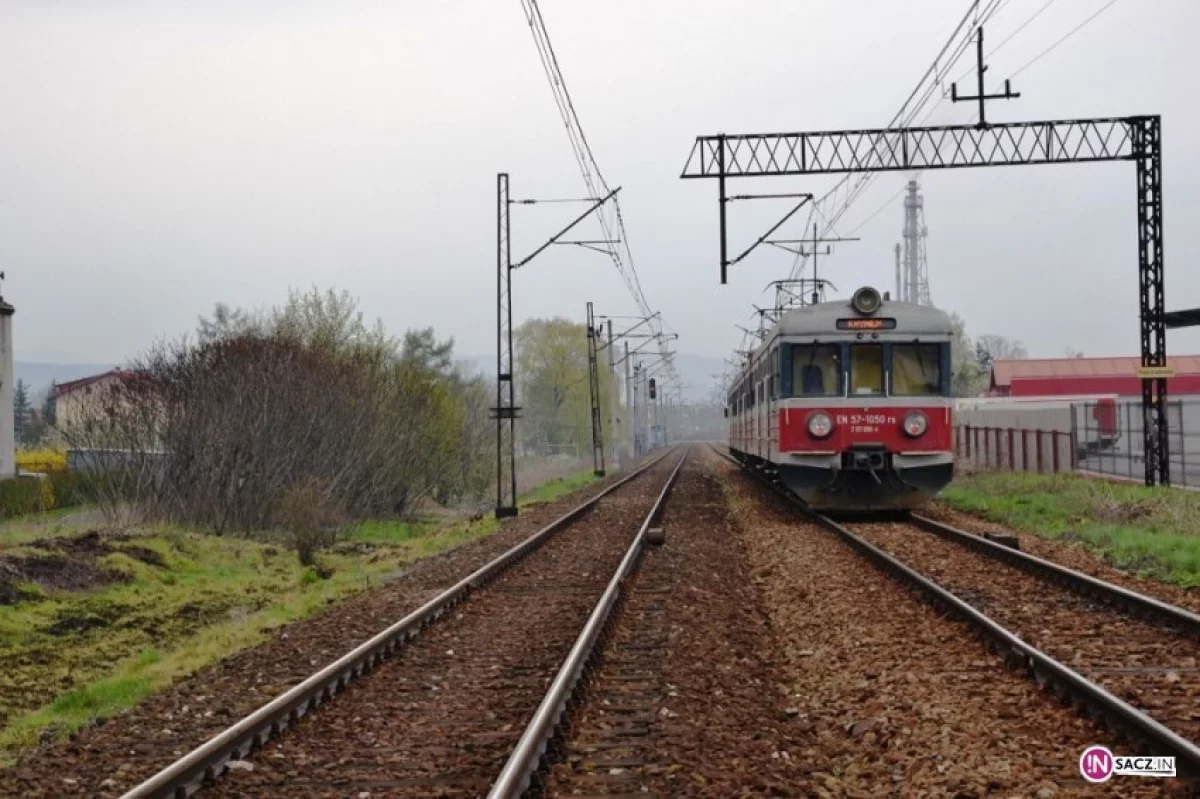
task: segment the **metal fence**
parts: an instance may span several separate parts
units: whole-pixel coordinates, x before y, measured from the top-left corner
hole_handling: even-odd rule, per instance
[[[1074,417],[1080,443],[1078,470],[1142,481],[1145,471],[1144,440],[1144,421],[1140,401],[1123,399],[1111,410],[1089,402],[1073,405]],[[1169,436],[1170,474],[1172,484],[1184,487],[1200,487],[1200,424],[1200,401],[1188,400],[1169,401],[1167,411]]]
[[[998,469],[1044,473],[1055,473],[1076,468],[1076,451],[1071,431],[1040,430],[963,425],[955,427],[955,453],[958,461],[979,470]]]
[[[1043,473],[1056,473],[1069,470],[1110,476],[1141,482],[1145,473],[1143,442],[1144,419],[1139,399],[1123,398],[1118,401],[1071,403],[1069,417],[1048,413],[1042,416],[1050,429],[1040,429],[962,424],[956,425],[954,443],[956,456],[963,464],[976,469],[1002,469]],[[1181,487],[1200,488],[1200,399],[1168,402],[1168,415],[1171,483]]]

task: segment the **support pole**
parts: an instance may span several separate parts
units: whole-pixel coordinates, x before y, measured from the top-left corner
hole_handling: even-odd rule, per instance
[[[629,342],[625,341],[625,412],[626,420],[625,431],[629,436],[629,456],[637,460],[637,414],[634,405],[634,380],[630,375],[629,352]]]
[[[511,278],[509,175],[500,172],[497,183],[497,271],[498,275],[497,316],[497,402],[493,411],[497,424],[497,448],[496,463],[497,489],[495,515],[497,519],[516,516],[518,512],[516,500],[517,494],[515,467],[515,422],[518,410],[515,404],[515,388],[513,378],[513,344]]]
[[[609,379],[609,434],[611,450],[611,460],[614,470],[620,470],[619,437],[618,433],[621,410],[619,403],[618,385],[613,344],[612,320],[607,321],[607,344]]]
[[[590,411],[592,431],[592,448],[594,475],[603,477],[605,473],[603,432],[601,424],[601,399],[599,379],[598,344],[599,330],[595,327],[594,306],[590,300],[587,304],[587,334]]]
[[[721,285],[727,284],[727,272],[728,260],[727,247],[726,208],[728,201],[726,194],[725,170],[725,138],[722,134],[718,139],[718,159],[719,177],[718,182],[719,202]]]
[[[1137,118],[1132,126],[1134,154],[1136,158],[1138,232],[1141,362],[1144,367],[1163,367],[1167,366],[1165,326],[1161,145],[1161,118],[1156,116]],[[1142,396],[1145,472],[1145,485],[1170,485],[1169,438],[1167,411],[1167,380],[1163,378],[1144,378],[1142,382]]]

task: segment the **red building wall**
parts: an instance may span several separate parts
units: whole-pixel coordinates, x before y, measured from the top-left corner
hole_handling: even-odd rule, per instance
[[[1141,380],[1135,376],[1118,376],[1023,378],[1013,378],[1011,385],[1010,396],[1042,396],[1116,394],[1124,396],[1141,396]],[[1173,396],[1200,394],[1200,374],[1178,374],[1168,380],[1168,393]]]

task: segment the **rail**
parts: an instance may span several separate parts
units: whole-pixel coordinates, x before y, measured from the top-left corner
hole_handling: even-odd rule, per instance
[[[1061,696],[1068,698],[1135,734],[1144,741],[1177,758],[1177,766],[1182,774],[1192,777],[1200,776],[1200,748],[1072,669],[1031,645],[946,589],[824,515],[812,511],[800,500],[774,484],[758,477],[761,482],[886,572],[913,586],[935,604],[966,622],[986,637],[1008,665],[1025,669],[1040,684],[1052,684]],[[739,466],[737,460],[713,446],[718,455]]]
[[[198,790],[206,779],[214,779],[226,771],[228,761],[239,759],[281,733],[307,712],[330,700],[353,680],[367,672],[476,590],[484,586],[542,545],[550,538],[586,513],[603,498],[650,469],[669,455],[668,451],[607,487],[480,568],[402,619],[212,738],[123,795],[122,799],[144,799],[164,797],[186,797]]]
[[[921,529],[1027,571],[1060,582],[1072,590],[1096,598],[1134,613],[1177,626],[1192,635],[1200,636],[1200,615],[1050,561],[992,541],[914,513],[908,519]]]
[[[565,711],[574,694],[587,663],[595,656],[602,633],[619,604],[625,582],[636,568],[644,549],[647,532],[662,513],[668,496],[689,453],[688,447],[675,467],[587,621],[533,717],[489,793],[489,799],[505,799],[522,795],[529,789],[534,776],[541,767],[549,744],[558,732]]]

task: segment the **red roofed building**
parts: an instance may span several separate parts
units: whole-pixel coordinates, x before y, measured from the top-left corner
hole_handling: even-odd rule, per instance
[[[1141,379],[1136,376],[1141,362],[1139,357],[1118,357],[1113,358],[1076,358],[997,360],[993,364],[988,396],[1078,396],[1116,394],[1122,396],[1141,396]],[[1200,394],[1200,355],[1168,356],[1168,366],[1175,369],[1175,376],[1168,380],[1168,392],[1173,396]]]

